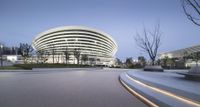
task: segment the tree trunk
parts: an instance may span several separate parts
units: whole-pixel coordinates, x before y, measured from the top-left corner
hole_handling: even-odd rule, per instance
[[[198,60],[194,61],[196,62],[196,66],[198,66]]]
[[[68,63],[67,60],[68,62],[66,55],[65,58],[66,64],[68,64]]]
[[[154,67],[155,63],[155,59],[152,59],[152,64]]]
[[[77,63],[79,66],[79,59],[77,57]]]

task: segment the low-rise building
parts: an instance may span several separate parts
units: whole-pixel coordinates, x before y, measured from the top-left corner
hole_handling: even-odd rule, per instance
[[[197,46],[193,46],[181,49],[171,51],[162,53],[159,54],[159,59],[163,59],[167,57],[167,58],[174,59],[182,59],[186,56],[188,56],[194,53],[200,52],[200,45],[195,45]],[[186,62],[185,66],[195,66],[196,64],[196,62],[190,59],[189,58]],[[198,61],[197,64],[200,65],[200,61]]]

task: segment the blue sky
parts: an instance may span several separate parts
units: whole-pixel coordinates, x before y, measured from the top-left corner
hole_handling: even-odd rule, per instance
[[[60,26],[76,25],[80,25],[95,28],[103,31],[111,35],[115,39],[118,44],[119,48],[116,56],[123,59],[127,57],[137,57],[138,55],[142,55],[146,56],[137,46],[134,39],[136,32],[141,32],[144,26],[148,29],[152,30],[154,25],[159,21],[161,26],[162,35],[162,44],[158,52],[163,52],[200,44],[200,27],[193,24],[186,18],[184,14],[180,4],[180,0],[0,0],[0,41],[9,46],[13,45],[17,45],[21,42],[31,43],[32,39],[39,33],[52,28]]]

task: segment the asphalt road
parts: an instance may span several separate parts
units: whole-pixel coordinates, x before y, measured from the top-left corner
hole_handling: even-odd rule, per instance
[[[122,86],[118,80],[118,76],[123,71],[109,70],[97,70],[93,69],[89,70],[80,69],[74,70],[70,69],[56,70],[57,69],[49,71],[33,72],[0,72],[0,107],[135,107],[139,107],[146,106],[142,102],[132,95]]]

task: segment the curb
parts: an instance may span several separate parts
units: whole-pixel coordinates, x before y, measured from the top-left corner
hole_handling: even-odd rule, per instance
[[[146,104],[150,106],[151,106],[155,107],[156,105],[159,106],[175,106],[180,107],[178,106],[189,107],[200,107],[200,102],[195,101],[184,97],[179,96],[173,93],[160,89],[156,87],[154,87],[148,84],[142,83],[142,82],[131,77],[126,73],[122,73],[121,75],[120,73],[120,80],[122,84],[130,93],[131,90],[131,94],[132,94],[139,97],[139,98],[142,101]],[[136,91],[139,95],[134,94]],[[145,97],[146,98],[142,98],[140,97],[139,96]],[[146,101],[146,99],[148,100],[150,101]],[[153,105],[151,103],[152,101]]]
[[[134,96],[140,100],[145,104],[150,107],[159,107],[159,106],[149,100],[135,91],[132,89],[127,85],[126,84],[119,76],[119,80],[123,87]]]

